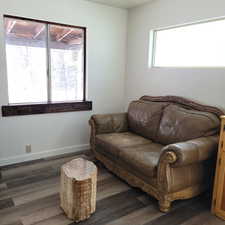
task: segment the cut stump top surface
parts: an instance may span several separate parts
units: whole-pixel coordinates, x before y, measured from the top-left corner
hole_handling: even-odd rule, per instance
[[[86,160],[82,158],[77,158],[63,165],[62,168],[65,174],[69,177],[79,181],[85,180],[91,178],[93,174],[97,172],[97,168],[93,162]]]

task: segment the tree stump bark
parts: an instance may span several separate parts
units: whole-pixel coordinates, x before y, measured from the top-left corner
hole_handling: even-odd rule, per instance
[[[71,161],[63,165],[61,169],[61,178],[60,195],[61,207],[64,211],[68,217],[76,222],[82,221],[90,217],[91,214],[95,212],[96,206],[96,197],[97,175],[97,168],[94,163],[84,159],[79,158]]]

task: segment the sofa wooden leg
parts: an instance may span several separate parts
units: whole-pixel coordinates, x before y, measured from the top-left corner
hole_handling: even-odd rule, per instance
[[[163,200],[159,200],[159,207],[160,211],[165,213],[169,211],[170,211],[171,203],[172,202],[166,199],[161,199]]]

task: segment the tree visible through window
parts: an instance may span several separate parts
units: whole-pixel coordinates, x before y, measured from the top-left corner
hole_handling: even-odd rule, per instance
[[[6,54],[7,58],[8,87],[9,103],[27,103],[50,102],[58,102],[81,101],[85,100],[85,41],[85,28],[43,22],[26,19],[15,18],[6,16],[4,19],[5,25]]]

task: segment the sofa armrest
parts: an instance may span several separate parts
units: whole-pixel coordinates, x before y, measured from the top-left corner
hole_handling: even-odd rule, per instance
[[[93,115],[90,120],[89,123],[95,131],[95,134],[114,133],[125,132],[128,130],[127,113],[117,113],[115,114],[103,114]]]
[[[169,155],[173,155],[173,161],[171,162],[173,167],[185,166],[191,164],[197,163],[206,160],[210,158],[217,153],[219,138],[218,136],[210,136],[208,137],[203,137],[184,142],[173,144],[167,145],[167,146],[163,148],[162,152],[161,157],[166,154]]]
[[[175,171],[179,171],[182,166],[183,171],[193,172],[193,168],[195,168],[196,164],[200,163],[210,158],[217,153],[218,142],[219,138],[218,136],[210,136],[208,137],[204,137],[184,142],[173,144],[168,145],[163,148],[160,156],[157,173],[157,181],[159,189],[163,193],[169,193],[173,191],[173,190],[177,188],[174,182]],[[184,173],[183,184],[181,184],[186,186],[184,187],[189,187],[192,181],[190,181],[190,176],[185,176]],[[200,173],[197,170],[196,173]],[[180,177],[177,178],[180,179]]]

